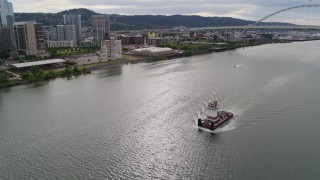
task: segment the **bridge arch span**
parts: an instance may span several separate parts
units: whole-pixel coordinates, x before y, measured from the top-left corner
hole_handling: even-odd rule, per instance
[[[257,21],[252,25],[255,26],[264,21],[268,19],[273,16],[274,16],[283,12],[289,11],[295,9],[305,8],[310,7],[320,7],[320,5],[313,4],[315,5],[310,4],[308,5],[304,5],[296,6],[280,10],[268,15]]]
[[[270,14],[257,21],[253,24],[248,26],[248,28],[243,31],[242,34],[245,34],[250,28],[250,26],[256,26],[260,24],[262,22],[278,14],[288,11],[296,9],[305,8],[315,7],[319,7],[320,9],[320,5],[318,4],[310,4],[306,5],[303,5],[295,6],[283,9]]]

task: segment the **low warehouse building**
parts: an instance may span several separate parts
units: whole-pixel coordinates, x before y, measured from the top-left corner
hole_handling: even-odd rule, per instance
[[[103,61],[103,58],[95,54],[88,54],[84,55],[78,55],[70,56],[64,59],[67,60],[69,62],[73,62],[77,64],[79,66],[89,64],[98,63]]]
[[[32,62],[20,63],[14,64],[10,64],[10,68],[14,70],[15,71],[25,71],[29,69],[33,66],[37,66],[43,68],[47,68],[45,69],[60,67],[64,66],[65,60],[61,59],[53,59],[49,60],[37,61]]]

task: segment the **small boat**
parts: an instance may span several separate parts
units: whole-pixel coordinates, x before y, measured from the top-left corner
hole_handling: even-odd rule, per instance
[[[220,127],[227,122],[233,117],[233,113],[225,111],[218,109],[218,105],[217,101],[212,102],[214,103],[208,103],[206,113],[204,118],[199,118],[198,121],[198,126],[203,128],[208,129],[212,131]]]

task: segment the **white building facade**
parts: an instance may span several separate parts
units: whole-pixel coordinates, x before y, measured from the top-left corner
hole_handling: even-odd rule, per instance
[[[122,45],[121,40],[106,40],[101,42],[101,52],[103,53],[105,52],[108,58],[111,59],[117,60],[122,58]]]
[[[69,62],[73,62],[77,64],[79,66],[88,64],[92,64],[102,62],[102,58],[99,56],[95,54],[89,54],[85,55],[79,55],[71,56],[64,59]]]

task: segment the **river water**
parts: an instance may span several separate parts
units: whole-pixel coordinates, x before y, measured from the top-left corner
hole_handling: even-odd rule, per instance
[[[320,179],[320,60],[319,41],[265,45],[225,52],[153,63],[146,63],[101,69],[89,75],[26,85],[0,90],[0,179],[179,179]],[[214,133],[210,133],[197,129],[195,121],[199,113],[201,114],[207,102],[216,99],[225,110],[233,112],[236,116],[228,124]]]

